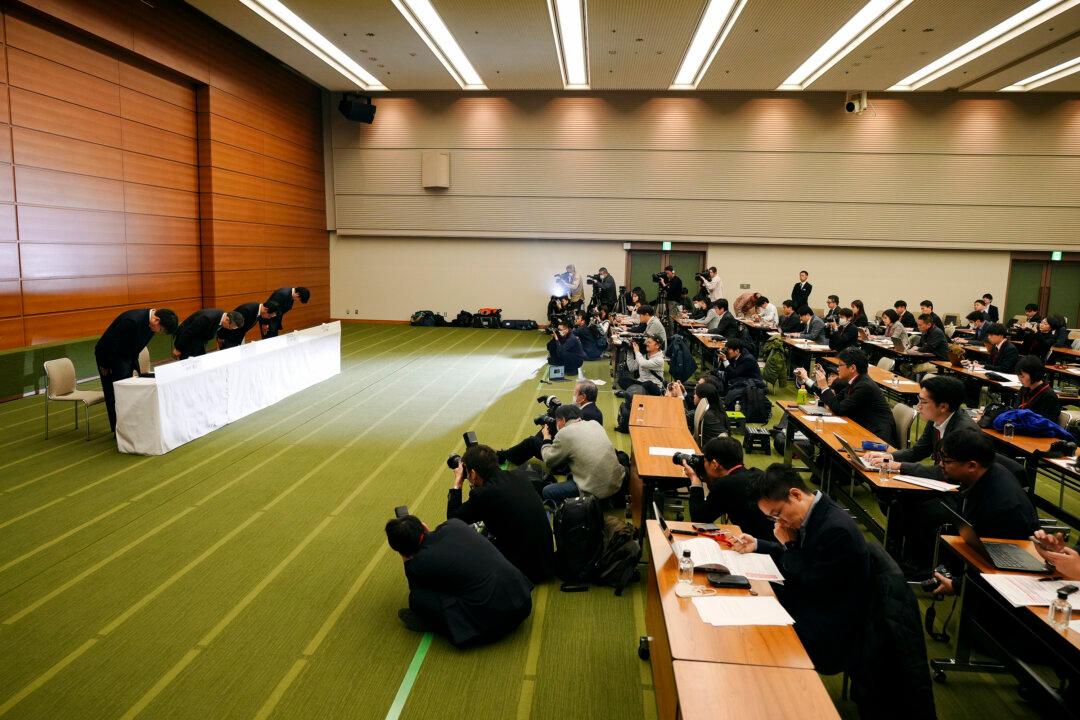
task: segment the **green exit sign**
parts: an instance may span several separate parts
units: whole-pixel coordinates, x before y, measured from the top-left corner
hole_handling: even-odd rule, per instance
[[[672,243],[669,241],[662,241],[662,251],[670,251],[672,248]],[[1060,253],[1055,253],[1056,255],[1060,255]],[[1060,259],[1059,257],[1055,259]]]
[[[1053,251],[1051,254],[1051,261],[1060,261],[1063,259],[1063,255],[1062,251]]]

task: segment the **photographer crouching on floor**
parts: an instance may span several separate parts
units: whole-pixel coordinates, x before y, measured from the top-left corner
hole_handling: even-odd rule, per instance
[[[573,318],[574,326],[572,332],[579,340],[586,360],[599,360],[607,349],[608,343],[599,321],[599,311],[594,311],[590,318],[585,311],[576,311]]]
[[[534,435],[526,438],[512,447],[497,451],[498,463],[508,462],[515,465],[523,465],[531,459],[543,460],[541,453],[544,438],[541,430]],[[589,380],[580,380],[575,384],[573,402],[580,408],[582,420],[593,421],[602,426],[604,420],[602,412],[595,403],[598,393],[597,385]],[[556,419],[552,416],[563,403],[553,395],[540,397],[536,400],[545,406],[546,412],[534,419],[534,424],[557,432]]]
[[[576,405],[564,404],[555,410],[556,432],[553,439],[550,429],[545,425],[542,429],[543,442],[541,450],[542,459],[549,468],[567,466],[570,472],[566,481],[546,485],[541,493],[544,500],[559,503],[585,492],[602,500],[615,495],[622,487],[625,471],[607,434],[600,424],[582,420],[582,410]]]
[[[507,635],[527,618],[532,608],[531,592],[533,586],[523,573],[501,554],[493,544],[460,519],[451,519],[432,530],[403,507],[397,509],[395,518],[386,523],[385,530],[389,546],[401,555],[409,588],[409,607],[399,610],[398,617],[408,629],[417,632],[435,632],[445,635],[454,646],[461,648],[486,644]]]
[[[548,358],[548,364],[552,366],[562,366],[567,379],[578,375],[581,367],[586,358],[585,352],[577,335],[571,332],[570,321],[564,317],[556,320],[555,335],[547,344]]]
[[[619,390],[614,393],[618,397],[625,397],[627,389],[636,384],[641,385],[648,395],[664,395],[664,342],[658,335],[651,333],[643,335],[630,336],[629,340],[633,353],[627,356],[625,373],[618,378]]]

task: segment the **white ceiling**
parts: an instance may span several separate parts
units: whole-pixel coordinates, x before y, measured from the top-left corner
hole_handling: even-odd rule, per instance
[[[1030,4],[1034,0],[916,0],[808,88],[816,91],[883,90]],[[588,0],[589,63],[593,90],[668,90],[708,0]],[[749,0],[699,86],[699,90],[773,90],[863,5],[867,0]],[[546,0],[431,0],[490,91],[563,90]],[[292,10],[394,91],[459,90],[458,86],[390,0],[282,0]],[[922,91],[994,91],[1080,54],[1080,5],[925,86]],[[353,85],[236,0],[187,0],[193,5],[328,90],[356,90]],[[1079,73],[1038,88],[1040,92],[1080,92]]]

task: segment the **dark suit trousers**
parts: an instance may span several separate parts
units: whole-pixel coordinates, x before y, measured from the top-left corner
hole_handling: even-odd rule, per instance
[[[515,465],[522,465],[534,458],[542,461],[541,448],[543,443],[541,434],[537,433],[536,435],[528,437],[505,451],[507,461]]]
[[[111,429],[115,432],[116,422],[115,397],[113,382],[131,377],[133,370],[131,364],[122,362],[111,366],[99,366],[99,370],[104,400]]]
[[[442,601],[442,594],[426,588],[411,589],[409,596],[409,607],[431,631],[447,636],[448,632]]]

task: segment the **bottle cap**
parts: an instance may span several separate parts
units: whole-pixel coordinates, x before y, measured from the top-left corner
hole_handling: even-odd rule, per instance
[[[687,558],[691,557],[691,553],[690,550],[683,550],[682,557]]]

